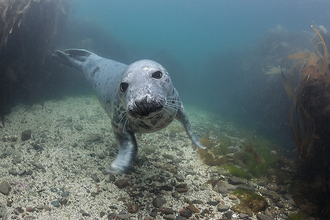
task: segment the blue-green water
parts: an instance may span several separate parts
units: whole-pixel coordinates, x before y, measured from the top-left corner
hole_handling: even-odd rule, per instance
[[[291,104],[286,95],[281,81],[280,74],[266,75],[264,70],[270,67],[278,67],[285,57],[299,50],[311,47],[302,31],[311,31],[310,27],[313,23],[326,26],[330,17],[330,1],[288,1],[284,0],[276,1],[227,1],[212,0],[206,1],[188,0],[172,1],[158,0],[160,1],[143,0],[89,1],[85,0],[71,2],[73,12],[70,16],[72,28],[72,41],[78,42],[90,39],[89,49],[105,57],[127,63],[146,58],[158,61],[170,72],[172,79],[184,102],[224,116],[243,124],[247,124],[273,137],[281,140],[289,145],[293,144],[289,127],[289,109]],[[90,25],[84,29],[75,25],[85,23]]]

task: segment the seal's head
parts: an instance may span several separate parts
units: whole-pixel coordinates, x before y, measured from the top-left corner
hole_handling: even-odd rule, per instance
[[[171,81],[169,74],[164,67],[155,61],[147,60],[140,60],[129,65],[124,72],[119,88],[119,94],[121,102],[125,107],[130,121],[134,121],[143,120],[145,124],[147,120],[154,120],[162,118],[166,116],[165,118],[171,118],[172,122],[179,107],[177,93]]]

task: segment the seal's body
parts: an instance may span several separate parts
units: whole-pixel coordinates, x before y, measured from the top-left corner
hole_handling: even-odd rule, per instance
[[[188,135],[194,144],[203,149],[205,149],[196,138],[192,131],[188,118],[178,94],[171,81],[169,74],[159,63],[149,60],[141,60],[128,65],[100,57],[93,53],[86,50],[78,49],[70,49],[63,51],[56,51],[54,55],[56,59],[62,63],[79,70],[82,71],[97,96],[99,101],[111,120],[112,128],[120,148],[118,156],[107,171],[113,173],[124,172],[131,166],[137,151],[137,145],[134,133],[151,133],[162,129],[169,125],[175,119],[179,120],[183,125]]]

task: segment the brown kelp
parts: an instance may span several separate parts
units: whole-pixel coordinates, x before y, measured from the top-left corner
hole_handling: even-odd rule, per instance
[[[264,164],[265,164],[265,159],[255,151],[254,151],[252,147],[253,147],[253,144],[251,143],[247,145],[246,144],[245,151],[245,152],[252,153],[253,156],[255,161],[254,166],[258,166]]]
[[[286,60],[299,60],[293,67],[288,77],[282,72],[283,83],[288,96],[293,103],[290,112],[290,127],[297,147],[302,157],[307,157],[311,152],[314,140],[319,138],[323,131],[317,128],[323,127],[321,121],[330,109],[330,94],[328,94],[328,87],[330,83],[328,63],[329,63],[329,55],[325,41],[319,31],[313,26],[310,27],[316,32],[316,36],[310,40],[315,50],[315,53],[310,51],[298,52],[287,57],[283,62]],[[294,85],[294,75],[297,68],[304,63],[303,68],[299,71],[300,75],[299,85],[295,88]],[[294,106],[296,108],[297,120],[296,127],[294,130],[293,122]],[[312,43],[314,39],[316,39],[316,43]],[[323,46],[320,49],[319,45]]]

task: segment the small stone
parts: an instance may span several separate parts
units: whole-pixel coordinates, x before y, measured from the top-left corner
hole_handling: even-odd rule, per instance
[[[101,218],[106,215],[106,213],[102,211],[101,210],[100,215]]]
[[[114,182],[116,179],[114,175],[112,174],[110,174],[109,177],[109,181]]]
[[[257,219],[260,220],[274,220],[274,218],[273,217],[267,216],[263,214],[257,214]]]
[[[217,208],[218,211],[221,212],[227,211],[230,207],[228,205],[220,204]]]
[[[169,220],[175,220],[176,218],[176,216],[171,214],[169,215],[164,215],[163,218]]]
[[[179,198],[180,196],[180,194],[176,191],[172,193],[172,197],[175,198]]]
[[[52,201],[51,204],[52,205],[55,207],[59,207],[60,205],[58,201]]]
[[[16,173],[19,173],[17,174],[21,176],[25,174],[26,170],[25,169],[21,169]]]
[[[170,208],[166,208],[160,211],[166,215],[169,215],[174,213],[174,210]]]
[[[236,200],[237,198],[235,195],[231,194],[227,197],[232,200]]]
[[[178,174],[179,175],[176,175],[174,176],[178,182],[183,182],[184,181],[184,177],[183,176]]]
[[[114,184],[120,189],[122,189],[130,185],[129,184],[129,183],[127,179],[121,179],[117,180]]]
[[[131,203],[127,205],[127,211],[130,213],[135,213],[139,211],[139,205],[135,203]]]
[[[200,212],[193,204],[189,204],[187,207],[189,210],[195,213],[199,213]]]
[[[248,217],[250,216],[244,213],[240,213],[239,216],[239,217],[243,219]]]
[[[8,173],[12,175],[17,175],[18,174],[16,170],[12,169],[8,170]]]
[[[190,218],[192,216],[193,212],[187,209],[185,211],[181,212],[180,211],[180,216],[182,216],[186,218]]]
[[[0,185],[0,192],[5,195],[8,195],[9,193],[10,188],[11,188],[8,182],[6,181],[2,181]]]
[[[33,212],[34,210],[34,208],[32,207],[26,207],[26,211],[29,212]]]
[[[176,191],[180,193],[186,192],[190,189],[186,188],[176,188]]]
[[[19,214],[24,212],[24,210],[20,207],[18,207],[14,209],[14,213],[17,215],[19,215]]]
[[[39,209],[44,209],[44,205],[42,204],[38,204],[36,208]]]
[[[158,197],[156,197],[153,201],[153,206],[157,208],[159,208],[164,205],[167,201],[165,199]]]
[[[78,131],[82,131],[83,130],[83,126],[79,125],[75,125],[74,128]]]
[[[218,205],[219,203],[219,201],[208,201],[207,204],[214,206]]]
[[[43,165],[41,163],[37,162],[33,162],[32,164],[37,168],[40,169],[44,169]]]
[[[202,204],[204,203],[200,200],[193,200],[192,203],[195,204]]]
[[[64,198],[69,196],[69,192],[67,191],[65,191],[61,194],[62,198],[63,196]]]
[[[154,218],[157,216],[158,210],[159,209],[153,209],[149,215]]]
[[[32,133],[30,129],[23,131],[21,135],[21,140],[24,141],[29,140],[31,137],[31,133]]]
[[[100,180],[96,174],[92,174],[91,177],[95,182],[100,182]]]
[[[241,179],[237,177],[233,176],[234,177],[229,177],[228,179],[228,183],[234,185],[238,185],[243,184],[247,181],[244,181]]]
[[[90,217],[92,215],[84,211],[82,212],[82,216],[86,217]]]

